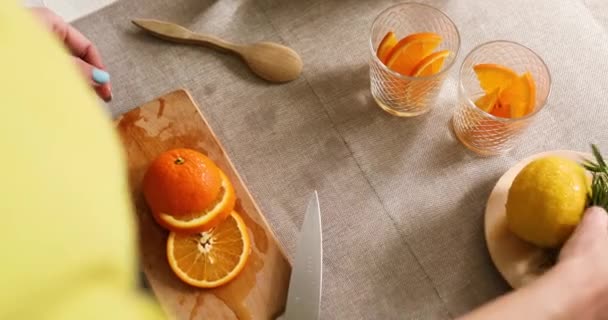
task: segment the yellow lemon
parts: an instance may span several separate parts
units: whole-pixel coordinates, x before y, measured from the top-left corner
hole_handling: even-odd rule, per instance
[[[551,248],[559,247],[565,242],[581,219],[586,204],[588,185],[588,181],[583,167],[573,161],[562,157],[551,156],[538,159],[527,165],[516,177],[509,191],[506,207],[508,227],[515,234],[521,238],[540,247]]]

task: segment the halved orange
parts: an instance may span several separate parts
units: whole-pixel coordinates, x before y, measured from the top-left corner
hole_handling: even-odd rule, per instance
[[[221,182],[220,192],[214,203],[204,210],[176,216],[168,213],[153,211],[153,215],[158,223],[171,231],[190,232],[200,232],[214,227],[220,223],[231,213],[234,208],[236,200],[236,196],[232,184],[223,172],[218,168]]]
[[[212,160],[199,152],[189,149],[174,149],[165,152],[158,156],[151,164],[145,174],[143,181],[143,192],[153,216],[160,225],[172,231],[181,231],[196,232],[208,229],[218,224],[233,210],[236,198],[231,182]]]
[[[238,213],[232,212],[222,223],[207,231],[192,234],[171,232],[168,238],[166,250],[169,265],[178,278],[193,286],[203,288],[213,288],[223,285],[235,278],[245,266],[251,251],[251,244],[246,225]]]
[[[426,57],[438,47],[442,40],[441,36],[435,33],[426,32],[424,33],[418,33],[407,36],[398,42],[394,47],[387,58],[387,67],[397,72],[407,76],[411,75],[413,69],[422,59]]]
[[[152,211],[168,213],[177,216],[203,211],[211,206],[219,196],[221,180],[218,167],[213,161],[201,153],[191,149],[180,148],[170,150],[162,153],[151,163],[145,174],[142,187],[145,198]]]
[[[522,117],[534,111],[535,105],[535,96],[536,92],[535,83],[530,73],[526,71],[526,73],[514,80],[511,85],[503,90],[499,98],[501,104],[504,105],[509,106],[510,112],[509,116],[512,118]]]
[[[478,78],[481,87],[487,95],[492,92],[498,88],[502,90],[511,85],[514,80],[518,78],[518,75],[512,70],[504,66],[496,64],[477,64],[473,68]]]
[[[418,77],[429,76],[438,73],[441,69],[444,63],[445,59],[449,56],[450,52],[449,50],[443,50],[431,54],[427,56],[418,63],[413,69],[411,76]]]
[[[391,51],[398,41],[394,32],[390,31],[385,36],[380,43],[378,47],[377,54],[377,56],[382,63],[386,64],[386,60]]]

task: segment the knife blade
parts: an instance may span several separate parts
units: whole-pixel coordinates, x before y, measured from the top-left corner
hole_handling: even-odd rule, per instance
[[[317,191],[314,191],[308,203],[308,205],[299,236],[295,258],[290,280],[286,309],[283,319],[290,320],[319,320],[322,283],[322,257],[323,259],[321,216],[320,208]]]

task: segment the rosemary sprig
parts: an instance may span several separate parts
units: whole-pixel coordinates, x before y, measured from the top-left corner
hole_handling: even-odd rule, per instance
[[[593,177],[591,187],[591,192],[588,196],[588,206],[600,206],[607,210],[608,210],[608,167],[599,150],[596,145],[592,144],[592,151],[595,161],[585,160],[583,164],[584,168],[590,172]]]

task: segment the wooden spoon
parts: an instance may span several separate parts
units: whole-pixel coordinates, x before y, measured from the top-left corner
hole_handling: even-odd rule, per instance
[[[234,53],[241,57],[255,74],[264,79],[273,82],[286,82],[298,78],[302,70],[302,61],[298,54],[293,50],[285,46],[271,42],[261,42],[245,45],[235,44],[211,35],[195,33],[181,26],[172,23],[148,19],[136,19],[131,21],[137,26],[149,32],[156,37],[173,42],[187,44],[201,45],[217,49],[220,51]]]

